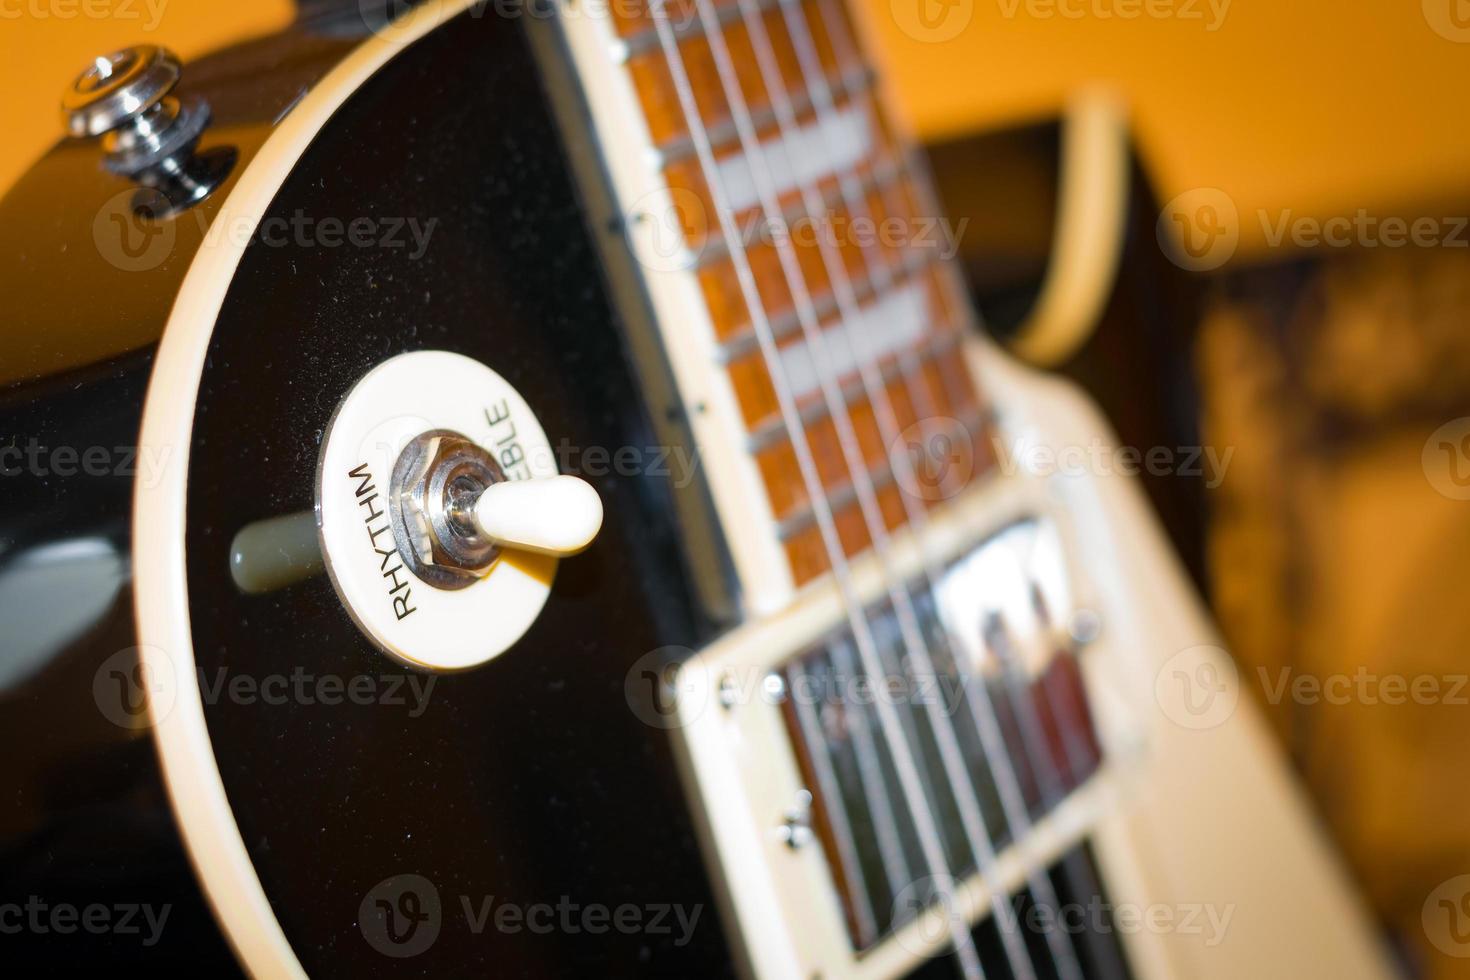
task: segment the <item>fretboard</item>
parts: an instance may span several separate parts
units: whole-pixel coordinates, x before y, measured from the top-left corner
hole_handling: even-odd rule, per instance
[[[874,72],[861,53],[858,30],[839,0],[632,0],[615,4],[606,42],[611,83],[628,87],[647,136],[639,167],[624,190],[631,222],[649,225],[644,260],[667,345],[687,351],[675,370],[692,410],[722,415],[716,451],[737,455],[743,462],[716,475],[761,498],[758,514],[733,515],[725,504],[726,527],[763,527],[783,568],[763,568],[761,547],[736,548],[745,584],[782,579],[794,588],[819,577],[832,566],[834,531],[844,555],[854,556],[956,495],[991,464],[982,403],[960,350],[968,315],[945,257],[951,247],[926,184],[879,102]]]

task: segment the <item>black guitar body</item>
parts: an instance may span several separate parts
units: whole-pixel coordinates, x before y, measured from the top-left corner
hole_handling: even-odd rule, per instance
[[[185,520],[189,609],[210,738],[240,833],[293,952],[310,975],[725,976],[732,964],[666,733],[629,708],[629,669],[654,650],[700,647],[722,628],[691,596],[664,468],[582,467],[607,509],[604,530],[591,551],[560,566],[547,608],[513,651],[474,672],[415,674],[382,655],[355,626],[324,574],[266,596],[243,595],[229,575],[231,536],[248,521],[311,509],[320,442],[340,399],[364,373],[390,355],[427,348],[460,352],[494,367],[533,404],[554,446],[635,448],[649,461],[658,442],[604,285],[605,277],[523,21],[462,15],[405,50],[350,98],[308,150],[276,196],[270,216],[319,230],[323,219],[373,219],[375,243],[328,245],[289,233],[250,242],[214,328],[194,417]],[[14,314],[6,347],[32,352],[19,374],[9,369],[0,407],[4,445],[44,447],[0,484],[0,601],[14,601],[42,563],[51,601],[78,620],[62,636],[25,638],[29,667],[9,670],[0,715],[18,789],[0,805],[0,902],[170,907],[156,936],[140,916],[138,934],[26,930],[5,939],[7,965],[20,973],[98,965],[214,973],[232,962],[188,865],[147,730],[126,727],[141,698],[124,651],[136,646],[129,559],[135,475],[60,475],[58,447],[135,447],[154,348],[185,270],[235,176],[200,206],[175,217],[171,252],[143,271],[120,268],[93,246],[93,217],[129,184],[95,167],[95,145],[64,143],[0,205],[0,260],[22,276],[5,289]],[[238,176],[295,97],[346,50],[348,42],[300,30],[192,65],[184,84],[211,101],[216,119],[200,149],[229,145]],[[45,356],[69,322],[69,336],[114,350],[55,363]],[[387,945],[359,915],[386,911]]]

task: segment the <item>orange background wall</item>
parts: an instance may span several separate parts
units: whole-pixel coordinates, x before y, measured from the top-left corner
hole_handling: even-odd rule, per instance
[[[1256,210],[1322,217],[1365,209],[1378,216],[1436,214],[1426,208],[1470,192],[1470,127],[1464,119],[1470,88],[1470,27],[1455,27],[1453,0],[1215,0],[1133,0],[864,0],[897,96],[922,136],[937,137],[1052,113],[1075,86],[1102,79],[1124,92],[1134,106],[1137,136],[1165,199],[1201,185],[1225,189],[1241,210],[1242,249],[1260,248],[1264,238]],[[186,58],[236,38],[277,28],[291,17],[287,0],[0,0],[0,91],[6,91],[8,139],[0,146],[0,187],[6,186],[59,135],[57,100],[73,73],[93,55],[137,41],[167,44]]]

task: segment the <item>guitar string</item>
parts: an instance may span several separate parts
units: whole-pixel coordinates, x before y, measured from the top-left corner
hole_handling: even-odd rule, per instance
[[[900,589],[893,575],[886,524],[864,455],[838,382],[826,336],[814,309],[803,268],[784,234],[774,244],[838,439],[869,536],[873,542],[910,664],[926,664],[927,654],[905,589]],[[718,17],[713,12],[711,0],[695,0],[736,131],[739,135],[743,159],[750,172],[766,222],[774,222],[781,213],[780,198],[771,174],[768,151],[757,133]],[[938,704],[929,699],[926,703],[952,794],[955,780],[968,787],[968,778],[958,744]],[[1034,974],[1024,947],[1008,941],[1007,952],[1021,980],[1032,980]],[[984,822],[977,822],[978,810],[972,793],[958,800],[973,844]],[[841,329],[849,336],[857,328],[850,305],[840,316]],[[871,679],[883,676],[882,652],[886,644],[874,643],[877,670],[869,670]],[[909,744],[927,770],[916,732]],[[936,854],[943,859],[944,842],[935,824]],[[787,163],[795,177],[800,167],[786,153]],[[996,903],[1005,904],[1004,891],[992,889]],[[945,904],[943,911],[952,918],[959,910]],[[767,90],[780,90],[766,77]],[[926,812],[922,821],[934,821],[934,815]],[[931,777],[927,784],[933,789],[939,784]],[[947,861],[942,872],[950,878]],[[1005,937],[1013,940],[1013,932],[1007,929]]]
[[[661,48],[699,160],[760,347],[803,478],[861,659],[872,677],[881,672],[868,621],[854,589],[841,539],[790,388],[784,365],[760,297],[728,199],[678,45],[664,12],[665,0],[650,0],[650,9]],[[941,895],[957,957],[966,976],[983,980],[984,974],[967,923],[956,915],[943,845],[924,800],[924,787],[914,759],[904,739],[892,705],[876,699],[878,715],[908,810],[913,818],[919,842],[935,888]],[[738,125],[744,160],[753,170],[765,158],[752,155],[748,114]],[[706,34],[713,37],[718,29],[707,2],[695,0]],[[718,67],[729,99],[728,53],[721,48],[726,59]],[[738,82],[731,108],[739,99]]]
[[[860,935],[869,940],[879,935],[865,873],[858,857],[854,832],[848,820],[845,806],[841,805],[841,788],[832,760],[824,749],[825,741],[823,725],[810,701],[795,694],[800,678],[809,677],[798,660],[788,669],[792,680],[792,701],[800,730],[809,746],[809,753],[819,789],[824,798],[833,801],[827,808],[841,862],[852,879],[850,891],[854,898],[854,915]]]
[[[978,801],[951,717],[937,701],[926,698],[926,712],[961,819],[961,825],[983,883],[987,885],[1002,944],[1013,973],[1022,979],[1035,976],[1029,952],[1016,928],[1007,890],[1002,885],[991,835]],[[869,335],[868,351],[880,349],[872,337],[879,325],[863,321],[845,263],[825,234],[816,234],[817,245],[835,295],[845,329],[841,332],[860,374],[864,392],[875,413],[884,445],[888,447],[902,486],[915,486],[912,464],[899,445],[900,434],[885,383],[876,374],[876,362],[864,357],[852,332],[862,327]],[[762,84],[771,102],[783,146],[794,147],[798,123],[760,10],[752,8],[752,0],[738,0],[744,25],[759,68]],[[893,583],[888,535],[880,514],[871,533],[879,560],[883,563],[888,590],[912,664],[922,676],[936,676],[907,588]],[[827,88],[819,65],[814,72],[798,50],[799,68],[809,103],[818,111],[818,131],[834,132],[831,113],[812,87],[812,74]],[[818,222],[825,212],[825,201],[810,178],[797,181],[807,219]],[[1074,980],[1076,974],[1066,968],[1070,948],[1048,948],[1055,968],[1065,980]],[[794,48],[798,45],[797,29],[784,2],[778,9]],[[911,524],[917,528],[916,505],[908,494],[900,493]],[[860,242],[874,282],[873,262],[866,243]],[[851,173],[843,167],[838,178],[845,184],[852,180]],[[778,230],[781,244],[789,240],[784,228]],[[848,211],[854,211],[849,193],[844,189]],[[902,384],[913,400],[906,372]]]
[[[893,904],[894,897],[901,895],[912,881],[910,869],[898,831],[896,817],[885,786],[886,781],[867,715],[861,708],[839,700],[844,721],[850,729],[850,738],[857,758],[859,787],[875,820],[883,825],[875,828],[882,863],[889,888],[889,905]],[[856,674],[850,647],[845,641],[840,640],[831,647],[831,661],[834,673],[839,678]]]
[[[1038,776],[1038,788],[1045,807],[1053,808],[1071,792],[1061,777],[1064,762],[1054,761],[1041,724],[1040,715],[1033,701],[1024,695],[1022,682],[1014,668],[1018,657],[1001,657],[997,652],[1012,699],[1019,704],[1019,726],[1025,752]],[[1071,787],[1079,785],[1091,763],[1092,752],[1079,747],[1077,730],[1066,722],[1067,712],[1050,685],[1041,678],[1041,691],[1061,739],[1065,765]],[[1058,627],[1052,622],[1049,608],[1034,576],[1026,576],[1031,582],[1028,598],[1039,625],[1045,651],[1051,659],[1075,656],[1068,648],[1056,649],[1055,642]],[[1071,861],[1061,861],[1060,872],[1075,895],[1096,894],[1094,884],[1085,880],[1082,870]],[[1039,539],[1033,536],[1023,557],[1018,553],[1018,560],[1024,569],[1032,566]],[[1014,651],[1017,645],[1002,621],[1002,639]],[[1063,921],[1059,914],[1056,922]]]
[[[807,93],[821,129],[830,128],[835,106],[830,87],[822,71],[805,13],[797,0],[780,0],[781,15],[794,49]],[[886,445],[896,449],[899,435],[886,387],[871,378],[871,365],[855,355],[855,362],[867,368],[863,380],[870,403],[874,406]],[[822,7],[822,18],[838,66],[860,64],[862,60],[850,38],[833,37],[835,30],[846,24],[840,12],[834,15],[830,3],[819,0]],[[922,532],[929,522],[927,512],[906,493],[902,497],[910,524],[918,536],[925,555],[925,563],[931,596],[937,585],[938,563]],[[1054,930],[1047,930],[1046,937],[1049,951],[1060,976],[1067,980],[1080,977],[1081,972],[1072,944]],[[871,223],[871,215],[865,199],[853,190],[854,176],[845,170],[837,175],[844,205],[852,218],[867,217]],[[758,60],[765,61],[774,57],[763,25],[758,18],[752,18],[748,0],[739,0]],[[1043,903],[1056,907],[1057,899],[1050,881],[1034,863],[1028,866],[1028,879],[1033,891]],[[1001,744],[998,756],[1001,766],[997,764],[996,738],[985,738],[982,733],[982,743],[990,769],[1013,769],[1008,753]],[[766,87],[781,104],[776,105],[776,115],[782,122],[783,140],[787,133],[790,108],[784,94],[784,86],[774,90],[769,81],[769,67],[763,63],[762,72],[766,77]],[[832,273],[829,249],[824,248],[824,260],[828,262],[829,273],[838,287],[839,303],[852,301],[851,288],[847,281],[845,264],[838,264],[836,274]],[[871,243],[859,240],[858,244],[871,281],[878,281],[878,270]],[[1024,805],[1016,806],[1013,801],[1007,821],[1016,827],[1015,817],[1020,817],[1017,833],[1024,836],[1029,830],[1029,822]],[[912,464],[906,454],[898,450],[895,467],[905,467],[913,487]],[[921,411],[932,418],[935,408],[925,388],[924,399],[927,404]],[[960,784],[967,798],[973,801],[973,790],[967,777]],[[1019,781],[1012,770],[1007,780],[1018,791],[1011,796],[1019,797]],[[904,391],[912,398],[914,393],[907,380],[909,371],[904,370]],[[803,188],[808,212],[813,210],[808,188]],[[870,93],[867,99],[874,112],[882,111]],[[974,844],[973,818],[967,832]],[[976,850],[977,863],[986,860],[981,851]],[[986,836],[984,849],[994,853]],[[922,184],[923,174],[910,178]],[[982,727],[998,730],[998,726],[987,725]],[[1009,924],[1003,914],[1000,922]],[[885,261],[884,271],[891,269]]]
[[[1031,823],[1016,773],[1004,744],[993,699],[982,677],[972,675],[978,683],[965,685],[965,698],[969,711],[986,747],[986,756],[992,758],[999,752],[1007,764],[1001,769],[1005,778],[997,785],[1008,824],[1016,828],[1018,842],[1024,850],[1032,850]],[[829,25],[828,38],[838,63],[854,61],[858,43],[849,32],[849,24],[833,0],[815,0],[821,10],[824,24]],[[938,216],[940,212],[932,187],[932,176],[921,153],[912,150],[904,155],[904,162],[911,175],[907,185],[918,199],[919,206]],[[967,329],[979,329],[967,296],[957,279],[952,262],[940,262],[938,269],[950,299],[950,308],[967,323]],[[1079,977],[1081,972],[1075,949],[1068,938],[1053,929],[1046,932],[1046,940],[1065,978]],[[1028,881],[1036,898],[1043,904],[1058,910],[1059,901],[1052,883],[1034,861],[1028,864]],[[926,550],[925,572],[933,589],[937,573],[937,564]],[[810,55],[811,39],[804,12],[798,6],[797,13],[803,29],[800,33]],[[829,110],[832,103],[830,90],[824,87],[816,101]],[[875,92],[871,89],[864,96],[876,112],[880,110]],[[928,521],[926,512],[919,517],[921,529]],[[794,4],[797,0],[779,0],[783,5]]]

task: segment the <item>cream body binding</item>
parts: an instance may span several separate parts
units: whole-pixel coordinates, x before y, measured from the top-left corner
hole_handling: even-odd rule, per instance
[[[958,551],[1024,513],[1054,515],[1067,532],[1071,561],[1094,591],[1088,598],[1103,615],[1104,634],[1086,655],[1086,669],[1107,747],[1116,757],[1079,806],[1037,829],[1041,849],[1057,849],[1089,825],[1114,903],[1175,908],[1211,903],[1235,910],[1221,944],[1203,949],[1197,936],[1139,931],[1121,937],[1140,977],[1388,976],[1372,930],[1252,707],[1243,700],[1225,724],[1198,733],[1173,726],[1152,701],[1157,668],[1178,649],[1214,642],[1215,634],[1132,482],[1123,477],[1033,478],[1018,474],[999,476],[962,497],[934,530]],[[213,326],[249,235],[212,238],[194,259],[164,332],[145,408],[141,446],[173,448],[161,480],[138,486],[134,514],[136,608],[144,663],[156,684],[149,703],[166,784],[193,863],[222,927],[247,970],[256,977],[302,977],[305,973],[276,921],[233,817],[211,746],[196,677],[186,588],[184,530],[187,469],[194,403]],[[684,730],[682,742],[692,806],[706,814],[706,847],[747,972],[764,977],[895,976],[917,959],[912,942],[890,941],[858,962],[848,951],[816,849],[795,860],[777,851],[767,830],[776,791],[796,778],[789,748],[749,757],[775,728],[772,716],[750,710],[734,725],[712,715]],[[314,136],[358,86],[410,43],[471,5],[467,0],[424,4],[381,35],[368,39],[308,92],[276,129],[227,197],[216,220],[253,228]],[[988,344],[974,340],[971,360],[993,402],[1004,410],[1005,429],[1053,446],[1084,445],[1107,434],[1096,414],[1071,388],[1020,368]],[[627,173],[647,171],[647,139],[640,118],[610,111],[632,93],[608,80],[607,22],[584,16],[560,24],[581,82],[592,103],[613,99],[596,126],[619,199],[629,201]],[[748,625],[699,656],[696,665],[769,655],[771,640],[790,653],[841,616],[828,585],[793,594],[783,573],[774,591],[755,594]],[[648,285],[661,323],[689,324],[707,317],[690,283],[671,278]],[[681,390],[687,395],[709,381],[696,330],[665,333]],[[722,514],[749,513],[749,501],[765,499],[746,473],[730,472]],[[720,457],[728,428],[713,425],[697,433],[706,459]],[[779,559],[774,549],[758,547],[736,559],[748,573]],[[877,594],[877,575],[861,561],[855,570],[866,594]],[[984,906],[973,886],[961,894],[970,911]],[[742,752],[730,752],[736,735],[754,735]],[[751,784],[757,770],[778,774],[763,786]]]

